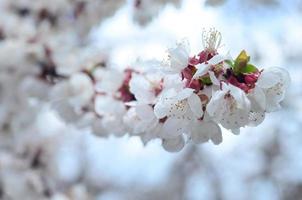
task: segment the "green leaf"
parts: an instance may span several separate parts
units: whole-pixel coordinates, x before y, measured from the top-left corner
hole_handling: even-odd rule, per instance
[[[225,64],[226,63],[230,66],[232,67],[230,68],[234,68],[234,61],[230,60],[225,60]]]
[[[212,83],[212,82],[209,76],[205,76],[200,78],[201,82],[205,85],[211,85]]]
[[[255,66],[251,64],[247,64],[246,67],[242,68],[240,71],[240,73],[253,73],[258,71],[257,67],[255,67]]]
[[[241,68],[246,66],[247,64],[250,60],[250,56],[248,56],[245,50],[242,50],[240,54],[238,56],[235,61],[235,67]]]
[[[248,56],[245,50],[242,50],[241,52],[236,59],[234,63],[233,72],[234,70],[235,75],[238,75],[244,73],[251,73],[257,71],[257,68],[254,66],[248,63],[250,60],[250,56]]]

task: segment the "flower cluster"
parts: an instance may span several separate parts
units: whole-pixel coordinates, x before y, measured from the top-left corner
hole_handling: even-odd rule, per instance
[[[250,58],[245,51],[241,52],[236,59],[220,55],[217,50],[221,43],[221,34],[214,29],[203,32],[203,50],[195,56],[191,56],[188,42],[184,40],[176,44],[174,48],[168,49],[168,56],[164,62],[152,63],[147,63],[139,68],[128,68],[123,72],[108,68],[96,67],[87,71],[72,75],[68,80],[56,86],[63,87],[70,92],[64,92],[69,95],[68,102],[64,109],[60,107],[60,111],[64,110],[65,115],[68,105],[73,112],[78,111],[79,116],[85,113],[85,124],[91,124],[95,133],[102,135],[114,134],[119,136],[127,134],[140,136],[144,143],[157,138],[161,139],[163,147],[168,151],[176,152],[182,149],[187,142],[202,143],[210,140],[215,144],[222,143],[222,134],[220,125],[236,134],[240,133],[240,128],[247,126],[258,126],[264,119],[265,113],[275,111],[280,107],[280,103],[283,99],[290,80],[288,72],[281,68],[259,69],[250,62]],[[61,96],[57,92],[54,96]],[[75,112],[72,119],[77,116]]]

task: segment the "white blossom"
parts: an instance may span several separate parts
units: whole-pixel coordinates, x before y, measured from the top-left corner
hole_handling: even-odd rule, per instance
[[[250,102],[245,93],[241,89],[234,86],[223,83],[221,90],[214,93],[206,109],[209,114],[215,121],[219,123],[224,127],[228,129],[237,129],[245,126],[248,124],[249,120]]]
[[[162,77],[158,75],[154,74],[147,75],[134,73],[129,83],[129,88],[131,93],[135,95],[136,101],[137,101],[141,104],[153,104],[155,101],[157,97],[158,93],[160,93],[161,89],[161,85]]]
[[[280,108],[280,103],[284,98],[287,87],[288,88],[290,81],[289,73],[285,70],[284,69],[275,67],[276,68],[269,68],[264,70],[261,74],[256,84],[259,88],[263,89],[266,99],[265,109],[267,112],[271,112],[276,110]]]
[[[164,63],[167,71],[175,73],[180,73],[183,69],[187,67],[189,63],[190,50],[189,43],[187,40],[183,39],[183,40],[177,43],[176,42],[176,46],[167,50],[168,56],[168,63]]]

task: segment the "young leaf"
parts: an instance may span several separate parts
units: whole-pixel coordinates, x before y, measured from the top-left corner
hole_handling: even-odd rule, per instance
[[[246,69],[248,63],[250,59],[250,56],[248,56],[245,50],[242,50],[241,52],[236,59],[234,63],[234,73],[237,75],[241,73],[243,73],[244,70],[245,72],[245,67]]]
[[[247,64],[246,67],[242,68],[240,71],[240,73],[253,73],[258,71],[258,70],[255,66],[251,64]]]
[[[235,62],[235,66],[241,68],[241,67],[245,67],[250,60],[250,56],[248,56],[245,50],[242,50],[238,57],[236,58]]]
[[[225,60],[225,64],[226,63],[232,68],[234,68],[234,62],[231,60]]]
[[[200,77],[201,82],[205,85],[211,85],[212,83],[212,82],[209,76],[205,76],[201,78]]]

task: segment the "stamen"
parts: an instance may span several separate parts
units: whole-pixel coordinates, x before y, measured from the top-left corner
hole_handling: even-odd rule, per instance
[[[210,51],[215,51],[220,47],[222,38],[221,33],[214,28],[210,28],[208,31],[204,29],[202,33],[202,41],[204,48]]]

